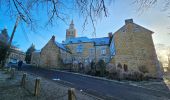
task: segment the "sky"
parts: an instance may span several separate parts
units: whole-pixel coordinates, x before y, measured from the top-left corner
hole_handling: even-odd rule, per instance
[[[124,20],[132,18],[134,22],[135,23],[140,25],[154,32],[153,36],[153,40],[156,47],[158,44],[160,49],[162,44],[165,48],[170,46],[170,17],[168,17],[169,12],[167,11],[162,11],[164,4],[160,1],[158,1],[156,5],[142,13],[139,13],[141,12],[137,10],[137,5],[133,5],[133,0],[116,0],[108,7],[109,15],[110,16],[106,17],[99,18],[96,24],[96,37],[104,37],[108,36],[109,31],[114,33],[116,31],[125,24]],[[60,42],[64,40],[65,40],[66,29],[70,28],[69,27],[69,24],[73,18],[75,26],[77,30],[78,36],[86,36],[90,38],[94,36],[92,36],[93,30],[92,25],[89,23],[86,27],[85,31],[83,31],[83,27],[84,18],[82,17],[74,11],[69,10],[69,18],[67,24],[60,20],[57,20],[55,24],[52,26],[45,27],[40,24],[43,24],[45,18],[43,14],[40,14],[44,11],[43,10],[39,12],[34,12],[38,14],[37,18],[39,18],[38,23],[41,27],[37,27],[35,31],[30,31],[28,26],[23,26],[21,21],[18,26],[14,37],[13,44],[19,47],[22,51],[26,51],[30,46],[33,42],[37,50],[41,49],[49,40],[54,34],[56,38],[56,41]],[[12,31],[15,21],[15,19],[11,19],[6,13],[5,9],[0,8],[0,30],[2,30],[5,26],[8,30],[9,36],[12,32]]]

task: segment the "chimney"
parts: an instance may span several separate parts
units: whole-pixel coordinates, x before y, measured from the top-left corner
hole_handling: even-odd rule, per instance
[[[133,23],[133,19],[126,19],[125,22],[125,24]]]
[[[112,38],[112,32],[109,32],[108,35],[109,38]]]
[[[55,36],[53,35],[51,39],[51,40],[55,42]]]

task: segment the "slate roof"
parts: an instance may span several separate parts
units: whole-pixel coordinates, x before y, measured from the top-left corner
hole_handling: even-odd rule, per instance
[[[33,52],[37,52],[38,53],[42,51],[40,50],[36,50]]]
[[[69,51],[63,44],[56,42],[55,41],[57,48],[58,46],[61,50],[62,49],[66,51]]]
[[[70,44],[75,43],[88,42],[92,42],[89,38],[85,37],[77,37],[75,38],[68,39],[62,44]]]
[[[67,40],[62,44],[66,44],[79,43],[85,43],[92,42],[96,44],[94,45],[109,45],[109,37],[95,38],[81,37],[75,37],[77,38],[72,38]]]
[[[99,46],[102,45],[109,45],[109,39],[110,41],[109,37],[104,37],[100,38],[92,38],[91,40],[94,42],[95,42],[96,47],[98,44]]]

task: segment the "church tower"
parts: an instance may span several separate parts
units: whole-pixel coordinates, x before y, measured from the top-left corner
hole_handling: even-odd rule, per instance
[[[68,27],[70,28],[66,30],[66,40],[71,38],[75,38],[77,33],[76,34],[76,29],[74,28],[74,24],[72,19],[70,26]]]

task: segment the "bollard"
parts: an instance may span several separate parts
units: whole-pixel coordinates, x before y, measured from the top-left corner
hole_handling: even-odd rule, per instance
[[[75,100],[75,89],[74,88],[70,88],[68,91],[68,100]]]
[[[36,78],[35,85],[34,96],[38,96],[40,93],[40,78]]]
[[[15,76],[15,68],[13,68],[11,70],[10,77],[12,80]]]
[[[25,88],[26,78],[26,73],[24,73],[22,78],[21,85],[21,86]]]

